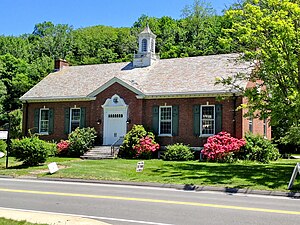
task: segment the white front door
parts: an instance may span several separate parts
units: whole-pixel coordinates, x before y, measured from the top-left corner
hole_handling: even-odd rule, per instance
[[[105,113],[105,115],[106,119],[104,121],[106,122],[105,127],[104,145],[111,145],[121,137],[124,137],[126,133],[126,126],[127,114],[126,116],[125,112],[119,111],[109,111]]]
[[[121,137],[124,137],[127,131],[127,110],[128,106],[125,104],[124,100],[117,95],[115,95],[111,98],[106,100],[105,104],[101,106],[104,108],[104,112],[103,143],[105,145],[111,145]]]

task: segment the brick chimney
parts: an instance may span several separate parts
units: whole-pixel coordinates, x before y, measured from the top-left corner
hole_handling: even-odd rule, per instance
[[[57,71],[59,71],[63,69],[63,67],[68,67],[69,65],[69,64],[66,60],[60,59],[56,59],[58,60],[55,60],[54,70]]]

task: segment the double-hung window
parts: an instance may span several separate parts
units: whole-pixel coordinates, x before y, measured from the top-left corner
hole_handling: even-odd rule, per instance
[[[41,110],[40,108],[39,119],[39,133],[42,134],[48,134],[49,132],[49,109],[47,108],[42,108]]]
[[[71,108],[70,111],[70,132],[74,131],[77,127],[80,127],[80,124],[81,112],[80,108]]]
[[[202,105],[201,108],[201,121],[200,119],[201,126],[200,124],[201,130],[201,135],[205,136],[207,135],[211,135],[215,134],[215,106],[207,106]]]
[[[161,106],[159,109],[159,135],[164,135],[168,136],[169,134],[171,137],[172,133],[172,106]]]

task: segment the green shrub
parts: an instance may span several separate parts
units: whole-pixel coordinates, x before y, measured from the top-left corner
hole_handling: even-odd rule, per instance
[[[69,134],[68,139],[70,143],[68,147],[68,154],[69,156],[78,157],[82,155],[91,148],[93,147],[95,140],[97,132],[96,131],[94,128],[88,128],[76,128],[73,132]]]
[[[124,158],[136,158],[137,154],[137,149],[134,147],[138,145],[139,145],[141,139],[146,137],[147,135],[150,139],[154,140],[155,137],[153,133],[151,132],[147,132],[143,126],[144,125],[133,125],[132,129],[125,135],[123,143],[120,147],[119,153],[119,157]]]
[[[271,143],[271,141],[259,135],[255,135],[251,133],[247,133],[245,136],[246,141],[246,145],[241,153],[242,159],[257,161],[264,163],[268,163],[271,161],[277,160],[280,156],[279,152],[275,145]]]
[[[11,144],[12,155],[19,161],[23,161],[23,165],[34,166],[45,162],[48,156],[53,155],[56,150],[56,146],[54,143],[50,143],[39,139],[38,136],[33,136],[31,137],[26,137],[22,139],[13,139],[11,143]]]
[[[166,151],[163,158],[168,161],[186,161],[194,159],[194,156],[189,146],[185,145],[181,143],[175,143],[177,144],[169,145],[166,147]]]
[[[6,146],[7,146],[5,141],[1,140],[0,141],[0,152],[6,153]]]

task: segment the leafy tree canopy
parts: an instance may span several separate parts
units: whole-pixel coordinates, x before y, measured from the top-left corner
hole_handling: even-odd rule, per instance
[[[241,75],[255,84],[253,88],[245,90],[245,95],[249,98],[248,106],[250,113],[261,112],[259,116],[265,118],[271,114],[271,124],[277,126],[274,133],[277,137],[284,136],[286,131],[294,126],[298,127],[300,120],[300,20],[300,9],[299,0],[246,0],[242,4],[234,6],[226,12],[226,15],[232,23],[231,28],[225,30],[227,37],[222,39],[222,43],[230,45],[237,42],[245,54],[244,59],[251,61],[255,68],[251,75]]]

